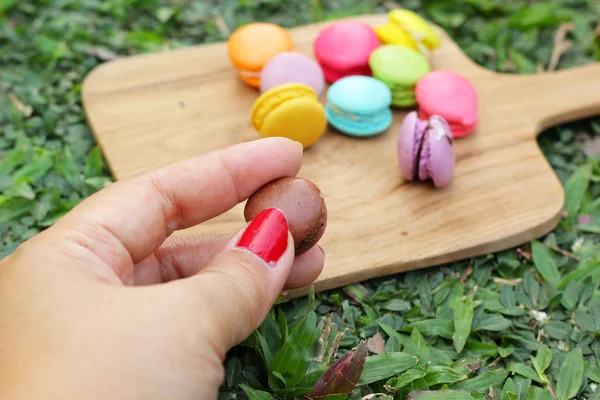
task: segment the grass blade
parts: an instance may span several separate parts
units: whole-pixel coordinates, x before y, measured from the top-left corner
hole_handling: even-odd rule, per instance
[[[561,278],[560,274],[557,268],[555,259],[553,255],[547,247],[539,241],[533,241],[531,244],[531,248],[534,265],[539,274],[548,282],[556,287],[560,284]]]
[[[371,356],[367,358],[362,374],[358,382],[358,385],[364,385],[388,378],[399,373],[407,370],[412,367],[417,366],[418,358],[410,354],[400,352],[398,353],[386,353],[379,355]]]
[[[473,314],[473,302],[468,296],[457,302],[454,308],[454,328],[453,341],[455,349],[458,353],[462,352],[470,333],[472,324]]]
[[[582,381],[584,370],[583,356],[581,348],[576,348],[568,353],[563,363],[557,379],[556,393],[559,400],[564,400],[574,398],[577,394]]]

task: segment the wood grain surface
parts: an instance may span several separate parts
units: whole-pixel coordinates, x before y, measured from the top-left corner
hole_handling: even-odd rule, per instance
[[[456,141],[457,163],[452,184],[443,190],[435,190],[431,184],[406,182],[401,178],[396,157],[396,136],[406,110],[396,110],[394,125],[382,135],[369,139],[351,138],[329,130],[316,145],[304,152],[303,166],[299,175],[316,183],[324,194],[329,212],[328,228],[320,243],[327,251],[325,269],[314,286],[317,291],[338,287],[362,280],[440,264],[513,247],[538,237],[553,229],[559,220],[564,202],[563,188],[536,144],[536,136],[543,128],[559,123],[600,114],[600,64],[592,64],[564,71],[531,75],[512,75],[495,73],[475,65],[441,29],[442,46],[431,55],[433,69],[449,69],[464,75],[474,83],[479,97],[480,124],[474,133]],[[225,42],[121,59],[99,66],[84,80],[83,101],[89,123],[115,178],[121,179],[139,172],[230,145],[260,138],[250,123],[250,109],[259,93],[240,81],[228,60]],[[215,219],[176,234],[221,233],[234,234],[244,222],[242,204]],[[290,29],[299,52],[312,55],[312,41],[327,22]],[[375,25],[385,22],[386,15],[372,15],[353,18]],[[290,297],[306,294],[307,288],[288,292]]]

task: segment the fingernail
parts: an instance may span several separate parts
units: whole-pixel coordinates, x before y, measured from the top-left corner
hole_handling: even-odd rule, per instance
[[[264,210],[256,216],[246,229],[237,243],[236,247],[248,250],[256,255],[260,258],[270,267],[274,267],[286,250],[288,245],[288,223],[283,213],[279,210],[275,208],[270,208]]]

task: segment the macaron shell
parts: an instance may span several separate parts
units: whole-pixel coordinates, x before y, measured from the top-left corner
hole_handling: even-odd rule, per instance
[[[329,67],[325,65],[321,65],[326,81],[330,83],[334,83],[343,78],[351,76],[372,76],[372,72],[368,65],[366,66],[358,67],[353,69],[339,70]]]
[[[430,72],[431,68],[427,59],[422,54],[415,50],[399,45],[388,44],[381,46],[373,51],[369,59],[369,64],[372,70],[374,77],[390,84],[401,85],[409,87],[414,87],[418,81]]]
[[[433,180],[435,187],[442,188],[446,186],[451,182],[454,172],[456,159],[454,146],[449,128],[443,121],[433,116],[430,122],[430,128],[427,136],[429,151],[429,158],[427,168],[429,177]]]
[[[399,28],[396,24],[390,22],[386,24],[375,28],[374,27],[375,32],[382,43],[387,44],[395,44],[400,45],[411,48],[418,51],[415,41],[409,33],[404,30]]]
[[[303,54],[296,52],[284,52],[273,57],[264,67],[261,74],[260,85],[260,91],[263,93],[279,85],[290,83],[300,83],[311,87],[317,94],[320,97],[324,89],[325,83],[324,73],[318,63],[313,59]]]
[[[228,40],[228,55],[233,65],[239,70],[244,70],[254,72],[260,72],[265,64],[273,57],[279,53],[293,50],[294,46],[293,40],[287,31],[283,28],[271,23],[258,22],[245,25],[234,31]],[[260,79],[255,77],[246,77],[240,74],[240,78],[245,82],[257,87]]]
[[[324,70],[327,68],[333,70],[341,71],[368,68],[368,62],[371,52],[380,45],[380,41],[372,27],[362,22],[349,20],[343,20],[331,24],[320,32],[313,44],[313,50],[316,57]],[[334,81],[329,79],[336,77],[326,72],[325,77],[330,82]]]
[[[418,118],[417,113],[413,111],[406,115],[401,126],[397,142],[397,154],[401,172],[404,179],[412,181],[414,177],[415,165],[415,158],[414,153],[415,143],[415,136]]]
[[[390,21],[398,26],[398,27],[407,31],[415,38],[421,38],[420,41],[424,46],[430,50],[440,47],[440,38],[428,22],[415,12],[406,9],[390,10],[389,17]]]
[[[423,119],[433,115],[439,115],[448,121],[454,137],[462,137],[473,131],[478,123],[478,113],[477,94],[474,85],[466,78],[459,74],[452,71],[436,70],[423,77],[417,84],[415,88],[415,93],[419,108],[419,113]]]
[[[299,142],[306,148],[312,146],[325,132],[327,125],[327,121],[324,109],[321,103],[313,98],[307,97],[303,97],[285,101],[273,109],[265,118],[259,131],[262,137],[285,137]]]
[[[254,102],[251,112],[251,120],[254,127],[260,131],[267,115],[280,105],[287,101],[298,98],[307,98],[316,102],[318,99],[316,94],[313,89],[308,86],[301,84],[292,83],[290,84],[286,84],[275,87],[260,95]]]

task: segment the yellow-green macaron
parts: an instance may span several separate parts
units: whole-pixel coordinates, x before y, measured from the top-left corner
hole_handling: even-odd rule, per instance
[[[418,81],[424,76],[432,70],[428,61],[423,54],[410,48],[401,45],[389,44],[380,46],[370,55],[369,64],[374,77],[385,83],[392,90],[392,105],[398,107],[410,107],[417,104],[415,96],[415,87]]]
[[[254,128],[264,137],[285,137],[299,142],[307,149],[322,137],[327,127],[327,120],[324,108],[313,88],[303,84],[291,83],[277,86],[263,93],[254,103],[251,113],[251,118]]]

